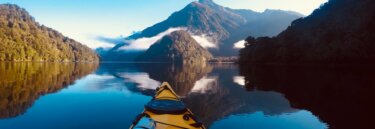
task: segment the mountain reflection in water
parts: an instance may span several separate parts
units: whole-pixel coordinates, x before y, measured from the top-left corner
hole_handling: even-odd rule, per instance
[[[144,72],[131,72],[127,70],[123,70],[127,72],[111,73],[125,80],[133,80],[132,77],[118,76],[118,75],[131,73],[135,76],[145,75],[142,80],[149,80],[149,82],[134,82],[139,84],[135,87],[131,88],[132,92],[137,92],[141,94],[152,96],[156,87],[152,86],[148,89],[143,87],[142,85],[149,84],[155,84],[154,81],[162,82],[166,81],[171,83],[173,88],[177,94],[183,97],[183,100],[194,113],[209,127],[217,121],[220,126],[213,126],[213,128],[221,128],[223,125],[232,126],[230,122],[221,121],[222,119],[231,118],[238,115],[243,116],[252,116],[261,113],[263,114],[264,119],[273,118],[267,116],[280,116],[280,119],[276,119],[269,121],[282,123],[283,119],[289,117],[289,114],[297,114],[305,120],[297,122],[293,120],[293,116],[289,121],[290,124],[285,124],[283,128],[306,128],[310,129],[317,128],[327,128],[327,124],[323,123],[316,117],[308,111],[293,108],[287,99],[281,93],[272,91],[265,91],[255,90],[247,91],[245,85],[245,77],[239,75],[238,66],[234,64],[217,64],[195,65],[183,65],[185,66],[159,63],[161,64],[138,64],[134,67]],[[250,128],[257,124],[256,127],[264,128],[268,127],[270,123],[262,122],[263,126],[256,123],[242,128]]]
[[[80,78],[94,71],[98,66],[98,64],[92,63],[80,63],[76,64],[72,63],[0,63],[0,118],[14,117],[23,113],[32,105],[34,101],[42,95],[50,93],[55,92],[67,86],[72,84],[75,80]]]
[[[374,114],[373,110],[375,109],[374,104],[371,103],[375,97],[374,91],[375,89],[375,69],[373,66],[361,65],[329,66],[281,66],[259,65],[247,65],[241,67],[241,75],[245,76],[246,89],[250,91],[254,90],[273,91],[283,93],[292,105],[292,107],[309,110],[315,115],[328,124],[330,129],[343,129],[350,128],[363,129],[370,128],[373,126],[372,122]]]
[[[24,129],[41,129],[54,128],[58,129],[77,128],[87,128],[94,129],[109,128],[114,129],[127,128],[138,113],[142,111],[145,103],[150,100],[154,93],[154,89],[164,81],[168,81],[188,106],[203,122],[208,128],[276,128],[287,128],[292,129],[303,128],[308,129],[327,128],[330,123],[325,124],[326,121],[315,116],[315,112],[307,107],[299,107],[294,98],[286,98],[284,93],[278,90],[254,88],[248,85],[252,77],[247,74],[240,76],[238,65],[232,64],[176,65],[160,63],[156,64],[138,63],[102,63],[97,70],[93,73],[97,65],[93,64],[28,64],[26,69],[23,65],[11,64],[1,65],[0,77],[5,77],[9,74],[18,76],[1,81],[0,96],[1,113],[5,112],[0,119],[0,128]],[[27,103],[17,115],[7,115],[19,108],[16,104],[8,104],[9,102],[15,103],[22,100],[22,104]],[[20,92],[9,98],[9,89]],[[29,81],[20,78],[34,78],[40,81]],[[17,87],[16,83],[9,82],[17,82],[28,86]],[[39,84],[45,81],[47,83],[43,85]],[[24,97],[24,93],[29,94]]]

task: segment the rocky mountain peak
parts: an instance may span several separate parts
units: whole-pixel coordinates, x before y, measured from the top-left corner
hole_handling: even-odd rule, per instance
[[[212,1],[214,0],[199,0],[198,2],[202,4],[209,5],[217,5]]]
[[[200,3],[213,3],[213,0],[199,0]]]

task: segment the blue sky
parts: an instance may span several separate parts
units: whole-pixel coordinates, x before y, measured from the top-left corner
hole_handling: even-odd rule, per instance
[[[99,46],[109,47],[113,45],[96,40],[96,36],[116,37],[121,36],[126,36],[130,34],[134,31],[139,31],[165,19],[172,13],[181,9],[193,0],[0,0],[0,3],[9,3],[16,4],[24,8],[40,23],[57,30],[67,36],[87,45],[92,48],[101,47]],[[239,9],[251,9],[255,11],[261,12],[265,9],[278,9],[295,11],[306,15],[310,14],[313,10],[328,0],[213,0],[217,3],[227,7]]]

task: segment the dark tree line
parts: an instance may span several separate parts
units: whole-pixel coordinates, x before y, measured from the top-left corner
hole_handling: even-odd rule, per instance
[[[270,63],[268,62],[277,63],[360,63],[375,62],[375,6],[375,1],[371,0],[329,0],[329,1],[316,10],[309,16],[295,20],[287,29],[277,36],[272,38],[266,37],[262,37],[255,39],[251,37],[247,38],[246,47],[240,51],[240,61],[243,62]]]

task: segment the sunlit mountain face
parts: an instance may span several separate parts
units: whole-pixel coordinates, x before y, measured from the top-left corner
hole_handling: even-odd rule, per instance
[[[29,62],[31,61],[40,62],[98,62],[99,58],[97,54],[92,50],[88,47],[70,38],[65,36],[56,30],[48,27],[37,22],[26,10],[19,6],[14,4],[4,4],[1,1],[0,6],[0,31],[1,29],[0,38],[1,42],[0,43],[0,62],[20,62],[24,61]]]

